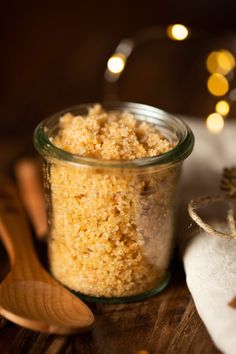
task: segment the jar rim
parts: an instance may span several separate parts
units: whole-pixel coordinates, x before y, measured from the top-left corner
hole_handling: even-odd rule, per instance
[[[87,113],[88,109],[97,103],[89,103],[73,106],[63,110],[53,115],[39,123],[34,132],[34,144],[39,153],[46,159],[63,161],[75,165],[99,168],[129,168],[127,169],[152,167],[156,166],[160,167],[166,167],[171,164],[179,162],[187,158],[193,150],[194,142],[194,136],[191,130],[183,120],[173,115],[158,108],[149,105],[137,103],[125,102],[101,102],[102,107],[109,111],[114,110],[124,111],[126,110],[132,113],[138,120],[138,117],[142,118],[151,122],[158,126],[157,121],[164,123],[168,119],[171,124],[175,126],[179,138],[177,144],[170,150],[158,156],[147,157],[130,160],[108,160],[97,158],[83,156],[71,153],[59,148],[52,143],[48,134],[49,127],[58,122],[59,118],[68,112],[83,115]]]

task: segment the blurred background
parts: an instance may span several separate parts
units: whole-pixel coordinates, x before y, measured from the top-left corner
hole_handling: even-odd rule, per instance
[[[104,1],[83,1],[37,0],[23,1],[6,1],[1,3],[1,96],[0,137],[3,139],[21,135],[29,139],[36,124],[48,116],[71,105],[87,102],[101,101],[105,99],[118,99],[152,104],[173,113],[205,119],[211,114],[211,123],[216,131],[222,129],[225,117],[232,120],[235,115],[236,86],[235,69],[236,41],[235,1],[204,0],[164,1],[156,0],[148,1],[130,0]],[[182,24],[182,27],[174,27],[173,24]]]

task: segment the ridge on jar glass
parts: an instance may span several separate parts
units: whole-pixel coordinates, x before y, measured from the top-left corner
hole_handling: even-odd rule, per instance
[[[136,103],[110,102],[101,105],[107,112],[126,111],[134,115],[135,119],[155,126],[173,147],[160,155],[129,160],[108,160],[74,154],[55,146],[52,139],[58,134],[60,117],[69,112],[74,115],[85,116],[93,104],[85,104],[69,108],[41,122],[36,129],[34,135],[34,144],[44,160],[43,171],[50,230],[48,243],[49,249],[49,261],[52,274],[63,284],[75,292],[84,300],[119,303],[140,300],[160,292],[168,283],[170,275],[169,267],[174,245],[175,223],[175,214],[177,203],[177,189],[183,160],[191,153],[194,143],[193,133],[183,121],[163,111],[153,107]]]

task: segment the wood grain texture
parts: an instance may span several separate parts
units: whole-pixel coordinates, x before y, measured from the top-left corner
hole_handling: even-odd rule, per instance
[[[76,333],[90,329],[94,321],[93,315],[88,307],[75,296],[63,287],[50,276],[40,264],[37,258],[31,241],[31,237],[21,204],[14,187],[7,179],[0,176],[0,235],[4,243],[10,258],[12,268],[10,272],[0,285],[0,313],[6,318],[25,327],[39,331],[51,333],[64,334]]]
[[[122,305],[111,305],[97,304],[92,306],[94,312],[96,317],[96,327],[90,332],[69,337],[38,334],[21,328],[9,322],[5,322],[0,333],[0,344],[1,352],[8,354],[50,354],[61,353],[72,354],[76,353],[83,354],[136,354],[141,350],[145,350],[152,354],[166,353],[171,354],[215,354],[220,353],[214,346],[207,333],[203,324],[199,318],[189,293],[185,285],[183,271],[180,264],[176,263],[176,269],[169,287],[162,293],[148,300],[132,304]]]

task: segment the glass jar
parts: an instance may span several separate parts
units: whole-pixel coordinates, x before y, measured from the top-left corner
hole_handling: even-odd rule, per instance
[[[104,160],[81,156],[67,152],[53,145],[51,138],[58,134],[60,117],[69,112],[75,115],[86,115],[91,104],[79,105],[58,113],[39,124],[35,131],[34,142],[38,151],[43,157],[44,165],[43,170],[50,231],[48,243],[50,268],[54,277],[85,300],[118,303],[140,300],[160,292],[168,283],[170,277],[169,266],[174,245],[175,223],[175,214],[177,203],[177,189],[183,160],[191,153],[194,143],[194,138],[191,131],[183,121],[159,109],[142,104],[117,102],[118,103],[104,103],[103,108],[107,111],[128,111],[134,115],[136,119],[155,125],[158,129],[174,146],[171,150],[159,156],[129,160]]]

